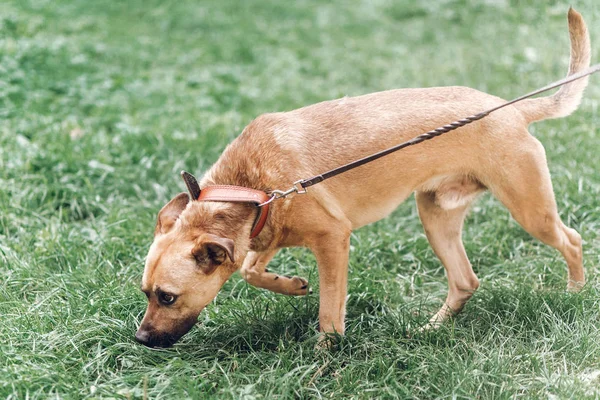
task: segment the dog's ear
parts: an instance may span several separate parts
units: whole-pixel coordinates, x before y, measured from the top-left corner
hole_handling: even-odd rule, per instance
[[[182,192],[175,197],[161,209],[158,215],[157,221],[154,234],[155,235],[168,233],[173,227],[180,214],[186,207],[189,201],[188,193]]]
[[[195,177],[191,174],[185,171],[181,171],[181,175],[188,189],[191,200],[197,200],[199,196],[201,191],[198,183]]]
[[[235,261],[234,256],[234,241],[230,239],[220,237],[210,234],[206,234],[201,237],[192,250],[192,254],[196,260],[199,266],[205,274],[210,274],[220,265],[225,262],[227,257],[233,262]]]

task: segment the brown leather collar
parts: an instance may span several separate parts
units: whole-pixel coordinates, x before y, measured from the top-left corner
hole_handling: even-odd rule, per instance
[[[197,199],[199,201],[233,202],[252,203],[256,205],[263,204],[272,198],[263,191],[238,186],[228,185],[215,185],[213,186],[208,186],[202,189]],[[258,213],[253,225],[250,238],[256,237],[262,230],[266,222],[269,210],[269,204],[258,207]]]

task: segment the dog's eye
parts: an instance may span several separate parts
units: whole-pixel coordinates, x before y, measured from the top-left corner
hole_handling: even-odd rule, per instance
[[[160,302],[164,305],[170,305],[174,303],[177,297],[173,295],[165,293],[160,293],[158,297]]]

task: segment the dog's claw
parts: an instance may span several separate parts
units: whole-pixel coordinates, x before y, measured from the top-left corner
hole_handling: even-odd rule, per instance
[[[309,293],[308,286],[308,282],[306,279],[296,276],[292,277],[289,277],[290,281],[289,282],[291,287],[288,294],[293,295],[300,296],[305,295]]]

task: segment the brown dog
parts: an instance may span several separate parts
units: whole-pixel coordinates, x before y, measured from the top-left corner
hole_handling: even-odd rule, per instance
[[[526,100],[503,109],[458,131],[404,150],[350,171],[310,188],[307,194],[293,196],[273,202],[264,228],[258,236],[250,238],[258,207],[249,203],[214,201],[195,201],[198,193],[177,195],[159,213],[154,238],[146,262],[141,284],[150,304],[135,338],[147,346],[169,346],[194,326],[200,311],[213,300],[226,280],[238,269],[249,284],[288,295],[307,294],[307,280],[297,277],[290,278],[267,272],[266,266],[281,247],[304,246],[312,250],[318,263],[320,300],[319,322],[321,332],[344,332],[344,323],[350,231],[385,217],[415,191],[418,210],[429,242],[446,269],[450,289],[445,303],[429,322],[431,326],[438,325],[462,309],[479,285],[461,242],[462,225],[469,206],[479,193],[489,189],[506,207],[527,232],[561,252],[567,263],[569,274],[568,289],[576,290],[585,284],[580,234],[562,224],[558,214],[543,145],[526,130],[533,121],[567,116],[577,108],[588,78],[565,85],[554,96]],[[465,87],[441,87],[437,88],[394,90],[324,102],[289,112],[262,115],[249,124],[205,175],[200,184],[203,189],[217,185],[233,185],[265,191],[288,188],[292,182],[336,167],[399,143],[438,126],[501,104],[502,99]],[[568,17],[571,42],[570,75],[589,66],[590,46],[586,25],[579,13],[569,9]]]

